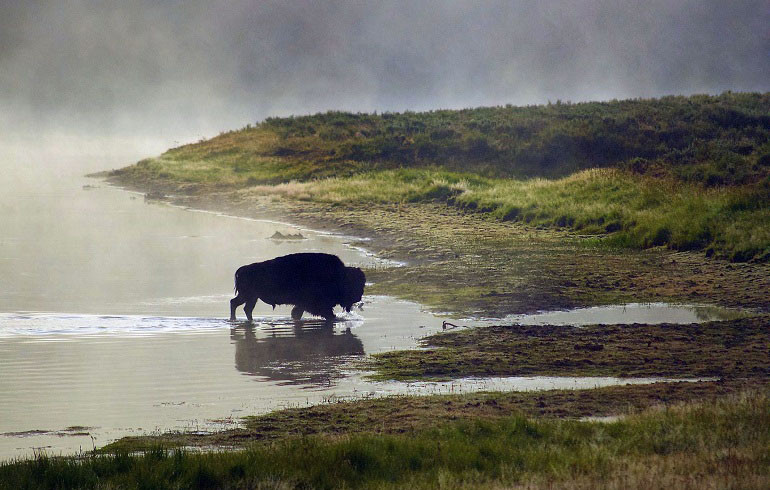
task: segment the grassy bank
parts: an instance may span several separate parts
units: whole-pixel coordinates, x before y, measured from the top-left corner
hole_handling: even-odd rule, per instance
[[[679,250],[705,250],[733,260],[767,260],[770,256],[770,191],[764,188],[746,187],[728,187],[703,189],[696,185],[670,179],[638,177],[626,171],[614,169],[585,170],[564,178],[552,180],[538,178],[528,180],[494,179],[433,169],[402,169],[375,172],[351,177],[287,183],[270,186],[254,186],[252,192],[292,199],[344,204],[391,203],[437,201],[483,213],[503,221],[523,222],[533,226],[571,229],[579,233],[607,237],[602,243],[626,247],[643,248],[664,245]]]
[[[770,94],[724,94],[718,97],[700,96],[612,102],[521,107],[504,107],[380,115],[337,113],[271,120],[194,144],[177,148],[112,174],[120,180],[148,185],[166,184],[177,191],[192,193],[249,188],[252,192],[318,202],[353,204],[438,201],[500,219],[605,236],[607,245],[641,248],[663,245],[679,250],[703,250],[736,261],[770,259]]]
[[[171,432],[158,435],[128,436],[114,442],[99,450],[104,453],[144,451],[157,447],[204,447],[243,448],[255,443],[269,443],[289,438],[316,435],[331,437],[355,434],[400,434],[422,431],[457,420],[492,420],[515,414],[538,418],[611,417],[637,413],[662,404],[668,405],[696,401],[701,402],[712,401],[746,391],[765,389],[769,383],[760,379],[752,379],[619,385],[600,388],[575,390],[550,390],[534,392],[497,392],[454,395],[400,396],[325,403],[307,407],[286,409],[262,415],[245,417],[243,427],[206,434],[183,432]]]
[[[287,439],[252,446],[246,451],[202,454],[158,448],[136,456],[124,452],[81,458],[51,458],[46,456],[0,466],[0,488],[314,488],[385,488],[409,486],[416,488],[497,487],[517,485],[546,489],[555,485],[572,488],[656,488],[661,487],[702,488],[706,485],[721,487],[766,488],[770,480],[770,399],[764,390],[711,403],[696,403],[649,410],[610,423],[551,419],[532,419],[516,413],[493,419],[460,420],[404,434],[358,434],[336,437],[314,436]]]

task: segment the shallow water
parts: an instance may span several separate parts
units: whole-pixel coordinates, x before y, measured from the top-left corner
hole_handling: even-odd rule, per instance
[[[583,326],[588,325],[637,324],[660,324],[664,323],[685,324],[735,319],[745,315],[741,311],[705,305],[687,305],[660,303],[630,303],[628,304],[591,307],[562,311],[553,311],[524,315],[509,315],[502,320],[506,323],[517,323],[525,325],[568,325]],[[498,322],[501,320],[495,320],[491,323]]]
[[[443,383],[377,383],[365,381],[360,373],[351,371],[349,363],[374,352],[415,347],[418,338],[440,330],[443,319],[423,311],[418,304],[380,296],[365,296],[361,308],[343,316],[332,329],[314,319],[291,322],[288,308],[258,304],[253,325],[227,322],[234,270],[242,264],[299,251],[322,251],[339,255],[347,264],[389,266],[349,244],[352,240],[269,221],[247,220],[146,202],[141,195],[107,187],[89,179],[67,176],[54,180],[35,176],[26,183],[0,182],[0,188],[0,459],[29,454],[41,446],[53,453],[87,450],[128,434],[173,430],[216,430],[236,423],[238,417],[288,406],[300,406],[341,398],[377,396],[399,393],[442,393],[498,389],[511,390],[590,387],[652,380],[620,380],[612,378],[557,378],[543,377],[472,379]],[[516,321],[568,321],[562,312],[548,316],[516,317]],[[268,239],[277,231],[286,234],[302,233],[308,239],[280,241]]]

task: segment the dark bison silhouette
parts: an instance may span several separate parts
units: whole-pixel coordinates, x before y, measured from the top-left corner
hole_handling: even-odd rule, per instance
[[[235,309],[243,303],[247,319],[252,322],[252,312],[259,299],[274,307],[279,304],[295,305],[291,313],[292,319],[299,320],[305,311],[330,321],[334,321],[333,307],[339,305],[349,312],[353,305],[361,300],[365,283],[365,274],[360,268],[346,267],[337,256],[323,253],[297,253],[243,266],[235,272],[235,287],[236,297],[230,301],[231,320],[235,320]]]

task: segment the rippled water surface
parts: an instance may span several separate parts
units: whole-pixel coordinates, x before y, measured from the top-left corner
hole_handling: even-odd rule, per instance
[[[400,393],[439,393],[496,389],[578,388],[630,382],[611,378],[497,378],[446,383],[372,383],[350,369],[349,362],[375,352],[416,346],[417,338],[440,330],[443,319],[424,312],[418,304],[377,296],[365,296],[361,308],[344,315],[332,329],[313,319],[291,322],[289,307],[256,306],[254,324],[227,322],[234,270],[240,265],[293,252],[320,251],[337,254],[349,265],[389,266],[347,244],[346,239],[278,223],[241,219],[145,202],[142,195],[119,190],[79,177],[46,178],[34,176],[23,182],[0,181],[0,455],[0,459],[27,454],[41,446],[56,454],[101,446],[123,435],[168,430],[214,430],[233,425],[240,416],[334,399]],[[523,323],[572,322],[576,313],[554,312],[546,315],[508,318]],[[306,240],[271,240],[275,232],[305,235]],[[648,305],[626,306],[642,315],[643,319]],[[693,321],[686,314],[677,320]]]

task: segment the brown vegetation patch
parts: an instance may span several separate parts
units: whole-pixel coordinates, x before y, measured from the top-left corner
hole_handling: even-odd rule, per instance
[[[368,366],[376,370],[378,378],[407,379],[433,377],[441,378],[500,375],[524,376],[529,375],[647,377],[767,377],[770,373],[770,315],[691,325],[602,325],[582,327],[564,326],[495,326],[438,334],[423,339],[426,350],[388,352],[374,355]]]

